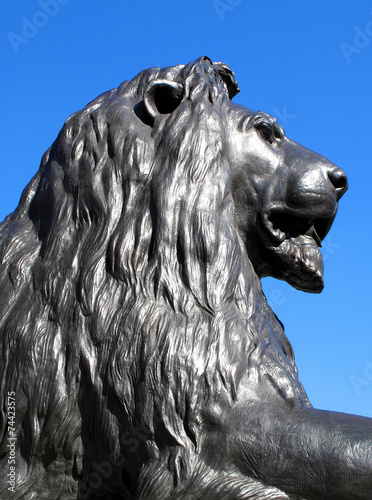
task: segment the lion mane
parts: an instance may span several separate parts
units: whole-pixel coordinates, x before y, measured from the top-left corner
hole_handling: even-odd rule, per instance
[[[2,348],[1,387],[3,402],[11,390],[16,394],[17,498],[66,498],[134,498],[138,499],[199,498],[289,498],[283,493],[237,471],[220,471],[217,457],[214,464],[203,457],[210,448],[218,456],[218,444],[205,431],[221,404],[234,405],[249,387],[259,387],[263,380],[274,386],[290,406],[310,405],[297,375],[292,349],[277,318],[267,304],[257,277],[235,225],[230,169],[226,153],[227,128],[222,104],[239,90],[230,68],[203,57],[191,64],[162,69],[152,68],[93,100],[85,108],[69,117],[51,148],[44,154],[39,171],[27,186],[14,213],[8,216],[0,227],[1,260],[0,289]],[[154,80],[175,82],[184,88],[185,97],[179,105],[161,110],[167,119],[157,120],[146,113],[143,103],[147,87]],[[7,406],[1,407],[1,457],[6,462],[9,432]],[[0,490],[3,495],[8,486],[3,481]]]

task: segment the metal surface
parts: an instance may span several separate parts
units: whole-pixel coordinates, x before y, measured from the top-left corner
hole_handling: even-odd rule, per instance
[[[45,153],[39,170],[25,190],[17,210],[0,225],[1,391],[1,499],[131,499],[144,500],[305,499],[352,500],[372,498],[372,419],[313,409],[299,380],[290,343],[261,290],[260,277],[272,275],[304,291],[319,292],[323,289],[323,265],[319,245],[329,230],[348,182],[343,171],[321,156],[288,139],[271,115],[252,111],[230,101],[240,91],[229,67],[204,57],[185,66],[150,69],[106,93],[69,118],[51,148]]]

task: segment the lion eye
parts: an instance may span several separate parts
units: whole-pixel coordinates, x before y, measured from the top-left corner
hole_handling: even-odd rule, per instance
[[[258,131],[259,131],[264,139],[271,144],[273,143],[274,139],[274,135],[272,127],[269,123],[262,122],[258,124],[257,123],[256,127]]]

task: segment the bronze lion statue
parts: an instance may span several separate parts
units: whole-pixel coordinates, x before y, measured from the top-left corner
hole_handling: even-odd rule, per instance
[[[320,244],[330,228],[348,183],[344,172],[323,157],[288,139],[276,121],[264,112],[254,112],[231,101],[239,90],[231,68],[203,57],[188,65],[149,69],[99,97],[67,120],[55,142],[43,157],[40,168],[23,193],[18,208],[0,225],[1,431],[1,499],[233,500],[238,499],[370,499],[372,495],[372,419],[312,409],[299,379],[292,349],[281,325],[262,293],[260,278],[271,274],[304,291],[321,292],[323,285]]]

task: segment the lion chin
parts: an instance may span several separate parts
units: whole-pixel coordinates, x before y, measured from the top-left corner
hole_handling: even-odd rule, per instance
[[[300,236],[287,238],[279,246],[269,248],[275,258],[281,262],[280,278],[286,281],[295,288],[306,292],[319,293],[323,290],[324,286],[323,275],[323,260],[322,255],[317,243],[311,236],[299,235]]]
[[[303,217],[299,217],[292,212],[286,213],[274,213],[262,216],[261,220],[267,236],[265,240],[268,253],[272,255],[272,262],[271,275],[275,277],[286,281],[295,288],[302,291],[312,293],[320,293],[324,287],[323,274],[324,268],[323,259],[321,251],[322,241],[328,233],[333,223],[337,211],[337,207],[330,216],[320,219],[314,219]]]
[[[261,217],[270,242],[266,242],[267,251],[272,255],[273,263],[271,274],[275,277],[287,281],[290,285],[299,290],[312,293],[320,293],[324,287],[323,274],[324,268],[323,259],[321,251],[322,241],[331,228],[336,213],[325,219],[314,220],[298,217],[292,214],[277,214]]]

